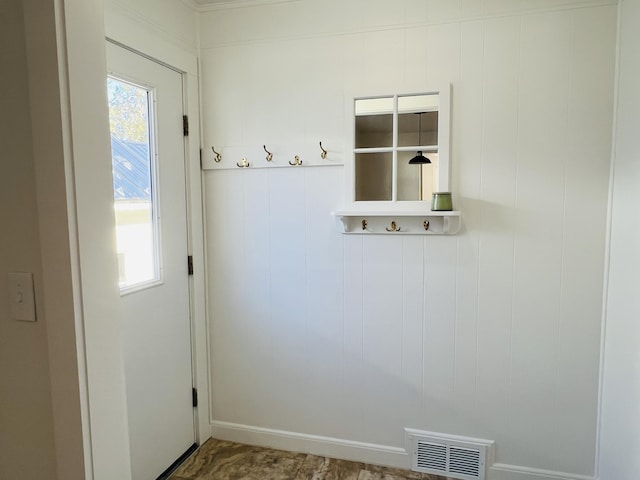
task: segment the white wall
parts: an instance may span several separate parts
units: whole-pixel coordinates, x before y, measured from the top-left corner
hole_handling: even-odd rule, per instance
[[[108,36],[119,36],[120,41],[127,42],[129,38],[134,38],[137,44],[145,36],[151,49],[155,37],[174,46],[165,48],[165,56],[173,49],[178,48],[196,54],[198,45],[197,12],[183,1],[177,0],[104,0],[105,25]]]
[[[491,478],[555,478],[565,471],[569,478],[594,475],[600,333],[616,31],[616,1],[338,1],[301,0],[247,8],[211,9],[201,15],[201,37],[204,153],[211,157],[210,145],[254,151],[268,145],[323,145],[340,153],[345,141],[345,97],[383,88],[393,93],[447,80],[453,84],[452,187],[465,229],[456,237],[344,236],[336,232],[329,213],[343,203],[342,167],[247,169],[232,168],[240,158],[225,158],[226,169],[205,171],[212,374],[213,434],[257,442],[312,435],[380,445],[378,461],[390,463],[404,447],[403,427],[495,439],[497,459]],[[303,448],[322,449],[311,440]],[[266,164],[260,155],[248,160]]]
[[[35,324],[16,323],[8,318],[6,295],[0,295],[0,337],[2,405],[0,478],[44,479],[125,478],[129,476],[126,430],[118,430],[127,421],[122,402],[118,402],[118,391],[117,332],[119,327],[110,310],[109,278],[116,278],[115,248],[108,257],[113,240],[102,228],[76,229],[76,192],[81,215],[98,222],[104,214],[113,216],[109,161],[101,164],[99,159],[108,159],[108,133],[104,79],[104,39],[100,1],[28,0],[2,3],[2,59],[10,74],[2,77],[3,104],[7,111],[0,130],[4,149],[1,178],[3,235],[0,240],[1,288],[6,293],[6,271],[34,271],[38,318]],[[85,268],[81,280],[78,265],[89,266],[94,262],[102,265],[92,270]],[[104,198],[100,192],[109,192],[103,209],[96,208]],[[84,242],[82,253],[78,253],[78,233]],[[109,260],[113,261],[113,276],[109,276]],[[99,165],[106,165],[105,176]],[[103,175],[96,181],[91,175]]]
[[[638,221],[638,206],[640,202],[640,142],[637,131],[640,120],[640,97],[637,86],[640,81],[640,64],[637,53],[637,47],[640,42],[640,2],[636,0],[622,0],[620,7],[619,80],[618,84],[613,186],[611,217],[610,259],[605,335],[599,479],[604,480],[629,480],[637,478],[640,467],[640,371],[640,298],[638,294],[638,285],[640,281],[640,225]]]
[[[57,478],[54,446],[53,419],[47,345],[47,318],[44,311],[44,291],[43,287],[33,151],[23,3],[19,0],[8,0],[0,3],[0,61],[6,74],[0,76],[0,93],[4,114],[0,120],[0,143],[2,150],[0,165],[0,224],[2,228],[0,241],[0,479],[18,478],[32,480]],[[18,322],[10,318],[7,290],[7,272],[34,272],[38,319],[36,323]]]

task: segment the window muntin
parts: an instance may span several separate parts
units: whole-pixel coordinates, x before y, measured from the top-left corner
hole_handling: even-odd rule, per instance
[[[396,210],[424,209],[430,201],[433,192],[449,190],[449,132],[450,86],[427,93],[407,94],[355,98],[352,109],[354,122],[353,165],[348,176],[353,208]],[[378,168],[364,166],[363,162],[369,157],[375,160],[382,153],[390,154],[390,160],[385,162],[377,161]],[[408,161],[419,151],[430,160],[430,164],[409,164]],[[390,179],[391,192],[378,189],[375,196],[369,186],[382,183]]]

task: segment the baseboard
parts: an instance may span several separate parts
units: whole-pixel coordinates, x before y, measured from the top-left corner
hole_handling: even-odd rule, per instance
[[[488,476],[489,480],[596,480],[595,476],[589,476],[539,469],[518,466],[514,465],[496,463],[489,468]]]
[[[406,469],[410,469],[410,458],[407,451],[403,448],[347,440],[258,427],[226,422],[214,421],[211,425],[211,434],[214,438],[246,444],[300,452],[366,463]],[[487,480],[596,480],[595,477],[496,463],[487,470]]]
[[[410,459],[404,448],[400,448],[388,446],[347,440],[258,427],[232,423],[213,421],[211,425],[211,434],[214,438],[252,445],[306,453],[378,465],[382,465],[406,469],[410,469]]]

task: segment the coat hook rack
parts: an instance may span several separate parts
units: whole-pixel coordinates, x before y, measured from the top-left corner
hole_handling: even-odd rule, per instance
[[[289,164],[292,166],[298,166],[302,165],[303,162],[302,161],[298,155],[296,155],[293,162],[289,160]]]
[[[327,153],[328,153],[327,150],[324,149],[322,145],[322,143],[320,140],[319,144],[321,151],[321,157],[322,159],[326,159]]]
[[[273,154],[266,149],[266,145],[263,145],[263,148],[266,153],[267,153],[267,157],[266,158],[267,162],[271,162],[273,159]]]
[[[220,163],[222,159],[222,155],[218,152],[215,150],[214,146],[211,146],[212,150],[215,155],[214,161],[217,163]]]
[[[401,227],[398,226],[395,221],[392,221],[390,227],[386,227],[386,231],[389,232],[399,232],[401,231]]]
[[[250,163],[248,161],[246,157],[243,157],[241,163],[237,163],[236,165],[241,168],[246,168],[250,167]]]

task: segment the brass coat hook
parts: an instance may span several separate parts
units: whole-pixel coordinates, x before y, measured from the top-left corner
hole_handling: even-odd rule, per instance
[[[386,227],[386,231],[389,232],[399,232],[401,231],[401,227],[397,226],[396,222],[394,221],[392,221],[390,227]]]
[[[267,154],[266,160],[269,162],[271,162],[273,159],[273,154],[266,149],[266,145],[263,145],[263,148],[264,150]]]
[[[430,222],[428,220],[424,220],[423,225],[423,226],[426,232],[427,231],[429,230]]]
[[[320,140],[319,144],[321,151],[321,158],[325,160],[328,152],[322,147],[322,143]]]
[[[296,155],[293,162],[289,160],[289,164],[292,166],[298,166],[302,165],[303,162],[302,161],[298,155]]]
[[[212,150],[215,155],[214,161],[217,163],[220,163],[222,159],[222,155],[218,152],[215,150],[214,146],[211,146]]]
[[[363,219],[361,223],[362,230],[366,230],[368,225],[368,223],[366,219]]]
[[[250,167],[250,163],[248,161],[246,157],[243,157],[241,163],[237,163],[237,166],[241,168],[245,168]]]

